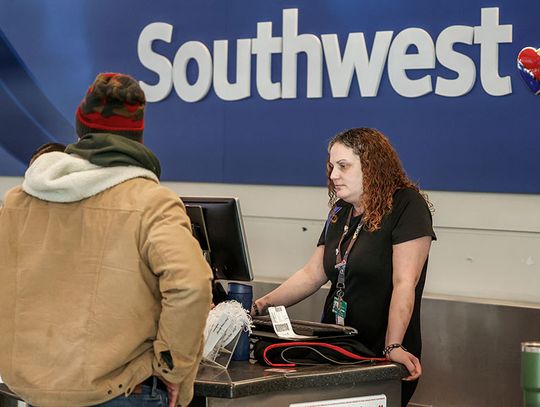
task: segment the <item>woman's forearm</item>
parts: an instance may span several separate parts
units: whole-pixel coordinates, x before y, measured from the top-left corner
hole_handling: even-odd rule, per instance
[[[287,307],[296,304],[309,296],[315,292],[328,280],[324,271],[322,262],[324,250],[324,246],[319,246],[315,251],[309,262],[273,291],[255,301],[254,307],[256,312],[260,314],[264,314],[269,306],[274,306],[283,305]]]
[[[415,288],[414,284],[403,284],[399,285],[395,285],[392,294],[386,338],[386,346],[383,352],[388,359],[394,362],[403,364],[410,373],[404,380],[410,381],[418,379],[422,373],[422,368],[418,357],[409,352],[401,346],[405,333],[408,327],[414,305],[415,297]]]
[[[267,294],[256,301],[256,304],[260,313],[265,313],[268,307],[273,306],[283,305],[286,307],[296,304],[309,296],[318,290],[324,283],[320,284],[316,281],[311,280],[302,268],[273,291]]]
[[[386,335],[386,345],[393,344],[401,344],[410,321],[414,306],[415,296],[415,289],[418,282],[430,248],[431,242],[431,236],[425,236],[402,243],[393,246],[393,288],[388,318],[388,323]]]
[[[410,321],[414,305],[415,297],[415,287],[409,284],[401,284],[403,285],[394,287],[392,294],[389,313],[388,325],[386,335],[385,345],[394,344],[396,343],[401,344]]]

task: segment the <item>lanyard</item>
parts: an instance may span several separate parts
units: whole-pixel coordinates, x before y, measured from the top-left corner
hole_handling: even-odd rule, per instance
[[[344,239],[348,231],[354,208],[352,206],[346,222],[344,227],[342,235],[336,249],[336,262],[335,267],[338,272],[338,276],[336,288],[337,288],[336,296],[339,298],[343,298],[344,291],[345,287],[345,271],[349,254],[358,237],[363,225],[363,222],[360,222],[357,227],[346,249],[344,256],[342,258],[341,250],[341,246]]]

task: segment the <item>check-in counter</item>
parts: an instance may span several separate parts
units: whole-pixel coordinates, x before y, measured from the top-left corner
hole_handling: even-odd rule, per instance
[[[325,400],[335,400],[361,396],[386,395],[386,407],[398,407],[401,403],[401,379],[407,375],[406,369],[401,365],[390,363],[367,364],[351,366],[320,366],[279,369],[243,362],[231,362],[227,370],[206,366],[200,367],[195,383],[195,396],[191,406],[196,407],[230,406],[239,407],[266,407],[287,407],[291,404]],[[18,397],[4,384],[0,384],[0,407],[17,407]]]

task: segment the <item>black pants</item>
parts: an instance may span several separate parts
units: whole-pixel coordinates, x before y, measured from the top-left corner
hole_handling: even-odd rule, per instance
[[[417,380],[411,381],[402,381],[402,392],[401,390],[402,398],[402,407],[407,407],[407,405],[414,393],[418,384],[418,378]]]

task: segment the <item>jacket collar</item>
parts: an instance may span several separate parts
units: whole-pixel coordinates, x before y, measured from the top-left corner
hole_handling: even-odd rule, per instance
[[[155,174],[147,169],[136,166],[121,165],[110,167],[104,167],[96,165],[81,157],[61,152],[51,152],[39,156],[28,169],[25,174],[25,178],[22,187],[25,192],[34,197],[51,202],[76,202],[95,195],[105,190],[130,179],[142,177],[159,182]]]
[[[81,138],[78,142],[67,146],[65,152],[69,154],[75,154],[87,160],[91,163],[103,167],[128,166],[135,166],[145,168],[151,171],[160,179],[161,169],[159,161],[152,151],[139,142],[117,135],[105,133],[90,133]]]

